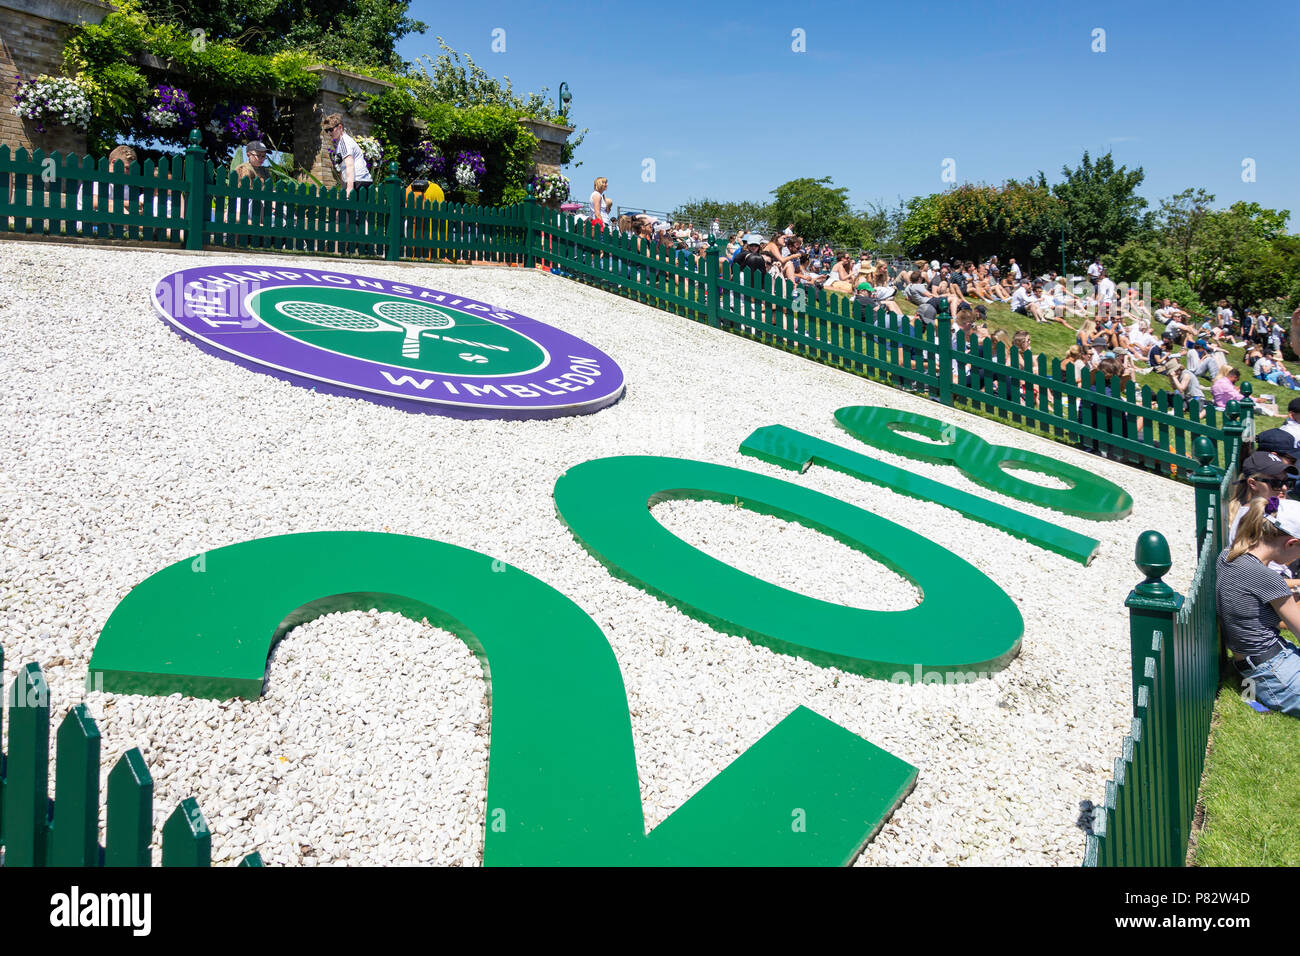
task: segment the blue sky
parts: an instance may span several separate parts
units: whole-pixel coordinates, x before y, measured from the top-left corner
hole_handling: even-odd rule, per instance
[[[570,84],[574,122],[591,129],[567,173],[584,199],[595,176],[607,176],[615,204],[669,210],[687,198],[766,199],[771,188],[791,178],[831,176],[857,207],[945,189],[944,161],[950,159],[957,182],[997,182],[1043,170],[1052,182],[1087,149],[1147,173],[1140,191],[1150,202],[1192,186],[1206,188],[1221,206],[1240,199],[1291,210],[1290,232],[1300,231],[1300,109],[1300,73],[1294,52],[1300,35],[1300,3],[994,3],[864,4],[822,3],[520,3],[446,4],[414,0],[410,14],[430,25],[426,35],[409,37],[398,47],[404,57],[437,52],[436,34],[495,76],[509,76],[518,91]],[[505,52],[492,52],[493,29],[504,29]],[[1254,160],[1254,182],[1243,181],[1243,161]],[[643,181],[646,159],[654,160],[654,182]],[[804,31],[804,52],[795,52],[795,29]]]

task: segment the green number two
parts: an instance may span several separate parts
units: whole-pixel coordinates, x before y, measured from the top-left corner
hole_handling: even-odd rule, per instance
[[[368,533],[321,532],[265,538],[225,547],[161,570],[132,590],[114,611],[97,643],[89,671],[109,692],[255,698],[260,695],[270,648],[290,628],[327,612],[377,607],[452,631],[477,653],[490,687],[491,713],[485,863],[542,865],[689,864],[792,865],[845,864],[854,858],[915,783],[915,768],[803,707],[794,710],[650,834],[646,835],[627,702],[617,660],[598,626],[572,601],[533,576],[474,551],[418,537]]]

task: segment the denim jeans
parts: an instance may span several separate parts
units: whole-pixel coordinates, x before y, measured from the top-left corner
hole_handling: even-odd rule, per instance
[[[1251,668],[1237,668],[1244,682],[1253,682],[1255,701],[1272,709],[1294,716],[1300,716],[1300,651],[1293,645],[1283,641],[1283,650],[1271,659]]]

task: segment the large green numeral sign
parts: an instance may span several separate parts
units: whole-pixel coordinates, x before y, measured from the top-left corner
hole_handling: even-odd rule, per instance
[[[801,473],[815,463],[891,489],[907,496],[936,503],[1085,565],[1090,563],[1100,545],[1097,540],[997,503],[992,502],[785,426],[776,425],[759,428],[740,445],[741,453]]]
[[[89,667],[111,692],[259,697],[270,647],[291,627],[328,612],[378,607],[455,632],[478,655],[490,684],[492,731],[484,860],[489,865],[681,864],[792,865],[844,864],[852,860],[915,783],[915,768],[808,710],[799,707],[651,833],[646,836],[626,696],[616,659],[599,628],[577,605],[542,581],[482,554],[427,539],[374,533],[323,532],[266,538],[222,548],[161,570],[131,591],[110,616]]]
[[[555,484],[556,510],[580,542],[615,575],[658,596],[719,630],[740,635],[783,653],[866,676],[887,679],[919,670],[940,674],[984,674],[1004,668],[1018,653],[1024,622],[1014,602],[984,573],[921,535],[837,499],[780,480],[742,470],[696,461],[657,457],[626,456],[589,461],[569,469]],[[921,605],[905,611],[870,611],[819,600],[755,578],[701,552],[664,528],[649,512],[656,502],[681,498],[735,502],[750,509],[815,528],[879,560],[917,585],[924,595]]]
[[[860,441],[920,461],[954,465],[974,482],[1015,499],[1094,520],[1120,520],[1132,512],[1132,497],[1117,485],[1086,470],[1031,451],[989,443],[974,434],[923,415],[881,407],[857,406],[838,409],[834,414],[837,422]],[[1003,468],[1003,463],[1016,463],[1061,479],[1073,486],[1067,489],[1048,488],[1015,477]],[[907,436],[897,426],[949,444],[935,445]]]

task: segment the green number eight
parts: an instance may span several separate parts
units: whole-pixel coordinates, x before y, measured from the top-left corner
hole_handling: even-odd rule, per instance
[[[838,424],[859,440],[887,451],[920,461],[954,465],[971,480],[1003,495],[1061,512],[1095,520],[1121,520],[1130,514],[1133,504],[1131,496],[1117,485],[1086,470],[1031,451],[990,443],[969,432],[927,416],[880,407],[856,406],[838,409],[834,414]],[[1012,476],[1003,467],[1008,462],[1020,463],[1035,471],[1060,478],[1072,486],[1067,489],[1047,488]],[[905,435],[904,429],[947,444],[937,446]]]

